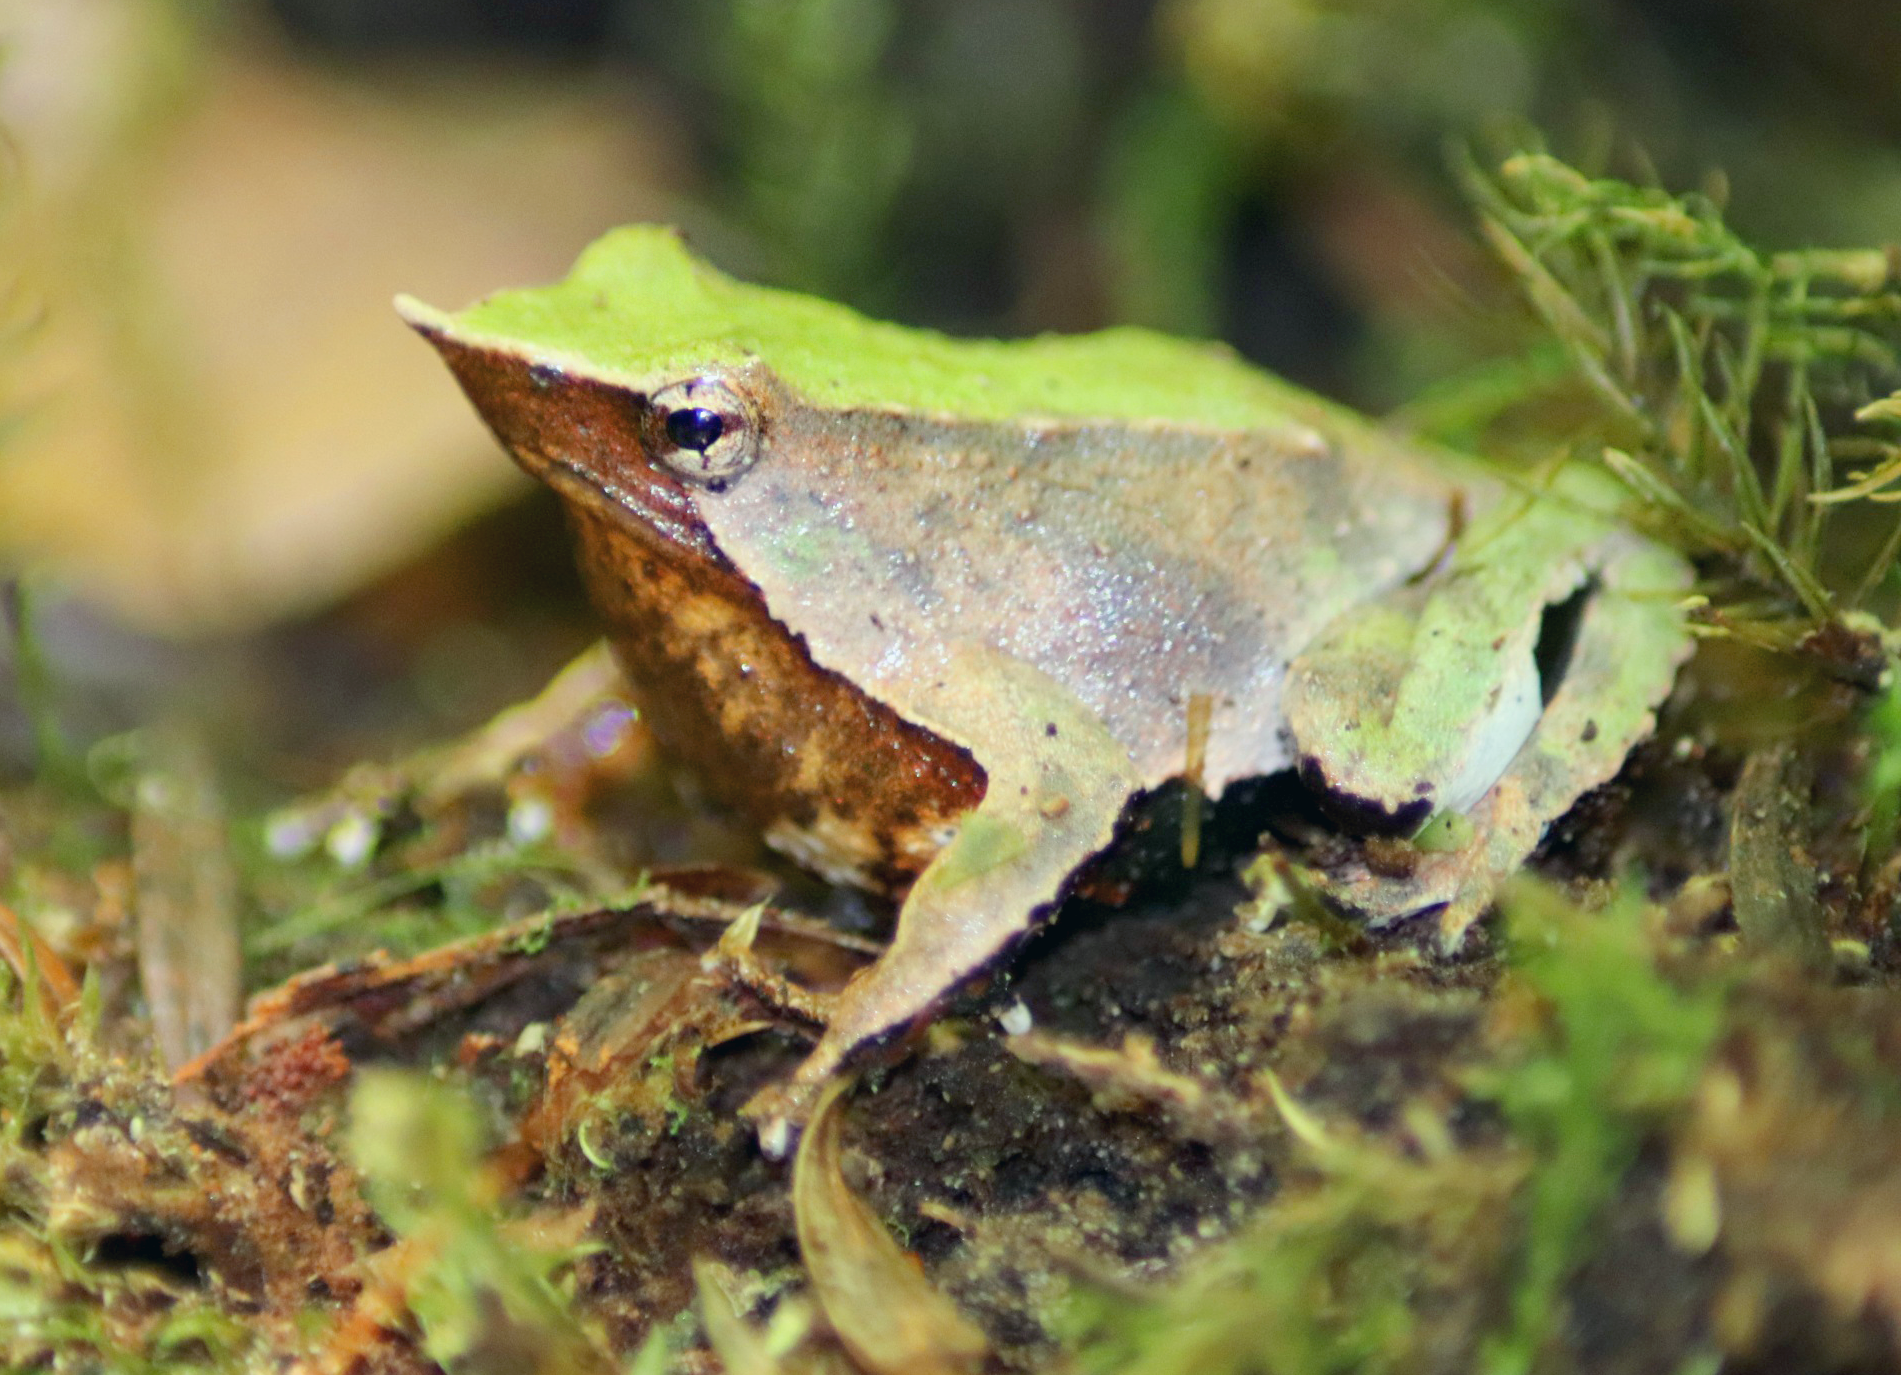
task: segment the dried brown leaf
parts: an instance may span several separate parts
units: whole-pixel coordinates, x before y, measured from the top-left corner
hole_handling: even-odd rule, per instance
[[[801,1249],[814,1291],[825,1314],[852,1357],[869,1375],[955,1375],[980,1369],[988,1348],[983,1332],[927,1280],[912,1257],[901,1249],[845,1180],[841,1165],[841,1115],[837,1106],[846,1086],[841,1081],[826,1090],[800,1146],[794,1169],[793,1200]]]
[[[223,804],[204,743],[189,731],[171,730],[150,735],[150,757],[132,789],[131,834],[136,886],[137,940],[140,978],[152,1019],[154,1038],[167,1066],[176,1069],[211,1048],[237,1025],[240,1004],[241,958],[237,918],[237,880],[226,837]]]
[[[149,60],[139,32],[99,47],[38,22],[10,40],[4,80],[56,90],[88,137],[70,138],[40,119],[15,127],[33,164],[54,169],[30,188],[28,243],[8,246],[7,265],[45,305],[45,324],[3,389],[33,414],[0,470],[0,544],[13,559],[43,560],[122,616],[166,631],[242,626],[323,603],[404,560],[522,488],[420,346],[393,322],[388,300],[403,287],[449,301],[554,271],[601,225],[656,214],[671,176],[663,129],[603,83],[484,72],[409,81],[355,81],[277,47],[233,43],[198,52],[189,97]],[[156,14],[178,6],[49,6],[22,12]]]
[[[24,985],[30,978],[37,979],[37,996],[43,1015],[51,1022],[57,1022],[66,1011],[76,1005],[80,995],[78,982],[55,950],[5,904],[0,904],[0,957]]]

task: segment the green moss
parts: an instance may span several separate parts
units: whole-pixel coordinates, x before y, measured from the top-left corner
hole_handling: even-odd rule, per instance
[[[1535,1156],[1524,1197],[1524,1238],[1507,1328],[1485,1347],[1484,1369],[1493,1375],[1529,1370],[1552,1329],[1563,1284],[1588,1252],[1591,1226],[1614,1195],[1646,1134],[1686,1102],[1722,1026],[1727,988],[1717,979],[1679,983],[1660,972],[1642,901],[1632,892],[1601,912],[1584,912],[1547,887],[1526,881],[1514,887],[1502,907],[1515,978],[1539,999],[1549,1015],[1526,1043],[1506,1049],[1501,1066],[1481,1077],[1474,1088],[1497,1101],[1516,1134]]]
[[[1897,823],[1901,821],[1901,690],[1894,675],[1890,675],[1866,716],[1866,727],[1873,751],[1862,777],[1861,789],[1869,814],[1866,833],[1868,854],[1883,857],[1893,849],[1897,836]]]
[[[320,852],[292,864],[254,856],[252,878],[271,914],[247,936],[247,954],[254,958],[293,956],[297,967],[381,949],[400,957],[492,929],[508,916],[510,896],[529,883],[549,917],[587,905],[611,905],[626,894],[597,892],[586,863],[549,842],[526,845],[499,840],[473,843],[443,857],[420,862],[396,856],[365,873],[342,867]]]
[[[500,1352],[533,1353],[532,1369],[601,1372],[617,1369],[602,1339],[580,1322],[555,1277],[577,1257],[572,1246],[538,1244],[527,1230],[512,1230],[500,1213],[501,1182],[482,1168],[482,1131],[475,1108],[464,1096],[427,1077],[394,1071],[362,1070],[351,1096],[350,1149],[380,1216],[406,1244],[404,1290],[428,1355],[446,1365],[484,1352],[491,1361]]]
[[[1517,1175],[1513,1156],[1493,1152],[1418,1156],[1347,1127],[1324,1126],[1292,1102],[1285,1103],[1286,1126],[1301,1144],[1279,1197],[1243,1234],[1205,1254],[1178,1282],[1143,1301],[1097,1289],[1078,1292],[1059,1323],[1078,1348],[1081,1369],[1122,1375],[1326,1375],[1418,1369],[1428,1349],[1465,1346],[1469,1334],[1437,1334],[1438,1324],[1469,1322],[1469,1296],[1482,1291],[1488,1237],[1496,1234]],[[1455,1268],[1478,1261],[1470,1274]],[[1443,1129],[1426,1131],[1443,1142]]]
[[[0,1150],[19,1147],[28,1128],[48,1114],[58,1095],[58,1085],[70,1074],[70,1057],[67,1039],[46,1015],[32,963],[32,946],[26,946],[28,965],[25,980],[18,979],[4,963],[0,963]]]
[[[21,708],[27,720],[33,747],[36,772],[40,780],[66,790],[87,790],[83,756],[72,743],[60,719],[58,685],[38,635],[36,615],[37,601],[33,581],[22,577],[0,586],[0,607],[11,633],[11,654],[15,684]]]
[[[1567,367],[1521,372],[1501,388],[1495,370],[1484,373],[1471,394],[1445,388],[1415,419],[1452,418],[1467,437],[1487,400],[1499,413],[1575,392],[1596,405],[1568,436],[1587,452],[1602,455],[1634,491],[1648,519],[1684,548],[1726,556],[1758,588],[1776,589],[1812,625],[1854,605],[1890,576],[1901,547],[1901,525],[1886,518],[1887,538],[1873,541],[1828,536],[1834,515],[1852,505],[1862,520],[1873,510],[1860,502],[1901,481],[1901,411],[1875,401],[1901,381],[1901,303],[1889,254],[1881,248],[1771,253],[1756,249],[1728,227],[1714,199],[1583,174],[1549,155],[1528,152],[1506,160],[1494,176],[1465,168],[1484,231],[1542,326],[1546,351],[1556,348]],[[1730,618],[1723,629],[1781,646],[1800,634],[1773,613]]]
[[[1528,1371],[1554,1334],[1566,1282],[1592,1251],[1593,1225],[1616,1196],[1643,1140],[1686,1103],[1723,1022],[1727,988],[1721,980],[1676,981],[1660,971],[1642,903],[1631,897],[1602,912],[1584,912],[1544,885],[1515,887],[1505,904],[1513,990],[1543,1013],[1470,1079],[1472,1091],[1499,1104],[1511,1135],[1502,1143],[1455,1149],[1438,1109],[1411,1108],[1403,1138],[1391,1139],[1320,1119],[1271,1085],[1293,1148],[1280,1196],[1238,1237],[1213,1249],[1171,1286],[1135,1303],[1125,1294],[1083,1291],[1064,1320],[1088,1370],[1130,1375],[1300,1375],[1417,1369],[1431,1352],[1478,1351],[1487,1375]]]
[[[59,1026],[43,1009],[29,949],[27,975],[21,980],[0,963],[0,1369],[51,1369],[79,1372],[233,1371],[250,1368],[263,1339],[252,1321],[230,1310],[227,1295],[178,1283],[137,1266],[100,1261],[90,1244],[61,1233],[73,1220],[55,1221],[53,1200],[110,1207],[111,1189],[92,1197],[73,1186],[88,1164],[84,1148],[73,1146],[82,1103],[130,1111],[127,1127],[156,1148],[165,1130],[132,1105],[161,1103],[167,1091],[150,1066],[108,1056],[98,1043],[99,997],[97,980],[89,974],[77,1012]],[[182,1179],[192,1166],[184,1151],[166,1156],[163,1167]],[[66,1178],[49,1163],[49,1146],[67,1147]]]

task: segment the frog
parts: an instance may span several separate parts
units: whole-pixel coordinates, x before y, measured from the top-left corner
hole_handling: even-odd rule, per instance
[[[583,580],[655,738],[714,798],[752,817],[768,842],[826,878],[888,895],[899,903],[890,945],[826,1003],[823,1030],[799,1067],[749,1108],[786,1138],[836,1075],[916,1029],[1057,907],[1144,801],[1185,780],[1211,800],[1241,781],[1294,772],[1350,837],[1387,837],[1308,877],[1329,900],[1378,927],[1435,912],[1450,950],[1556,817],[1613,775],[1653,723],[1690,645],[1683,609],[1692,571],[1680,554],[1626,519],[1627,492],[1602,465],[1573,461],[1522,474],[1406,436],[1252,366],[1227,347],[1129,327],[1004,341],[963,338],[871,319],[834,302],[728,277],[663,225],[610,231],[556,284],[499,292],[454,313],[399,297],[399,313],[434,346],[503,447],[562,499]]]

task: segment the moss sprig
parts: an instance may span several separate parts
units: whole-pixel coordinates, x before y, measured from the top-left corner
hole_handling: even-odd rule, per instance
[[[1563,381],[1594,403],[1579,437],[1620,475],[1638,499],[1639,515],[1695,555],[1708,556],[1735,576],[1705,627],[1779,644],[1792,642],[1863,604],[1889,576],[1901,551],[1901,521],[1877,540],[1833,538],[1837,514],[1901,498],[1901,340],[1901,254],[1886,248],[1770,252],[1751,245],[1725,223],[1717,197],[1589,176],[1543,152],[1508,157],[1491,175],[1468,163],[1463,174],[1487,240],[1569,365]],[[1781,600],[1787,611],[1743,604],[1765,590]]]

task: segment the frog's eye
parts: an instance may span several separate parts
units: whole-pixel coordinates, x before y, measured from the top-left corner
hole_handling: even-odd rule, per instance
[[[713,379],[691,379],[666,386],[653,394],[651,402],[653,425],[650,441],[655,457],[677,476],[719,491],[750,468],[758,456],[758,431],[752,408],[728,385]]]

